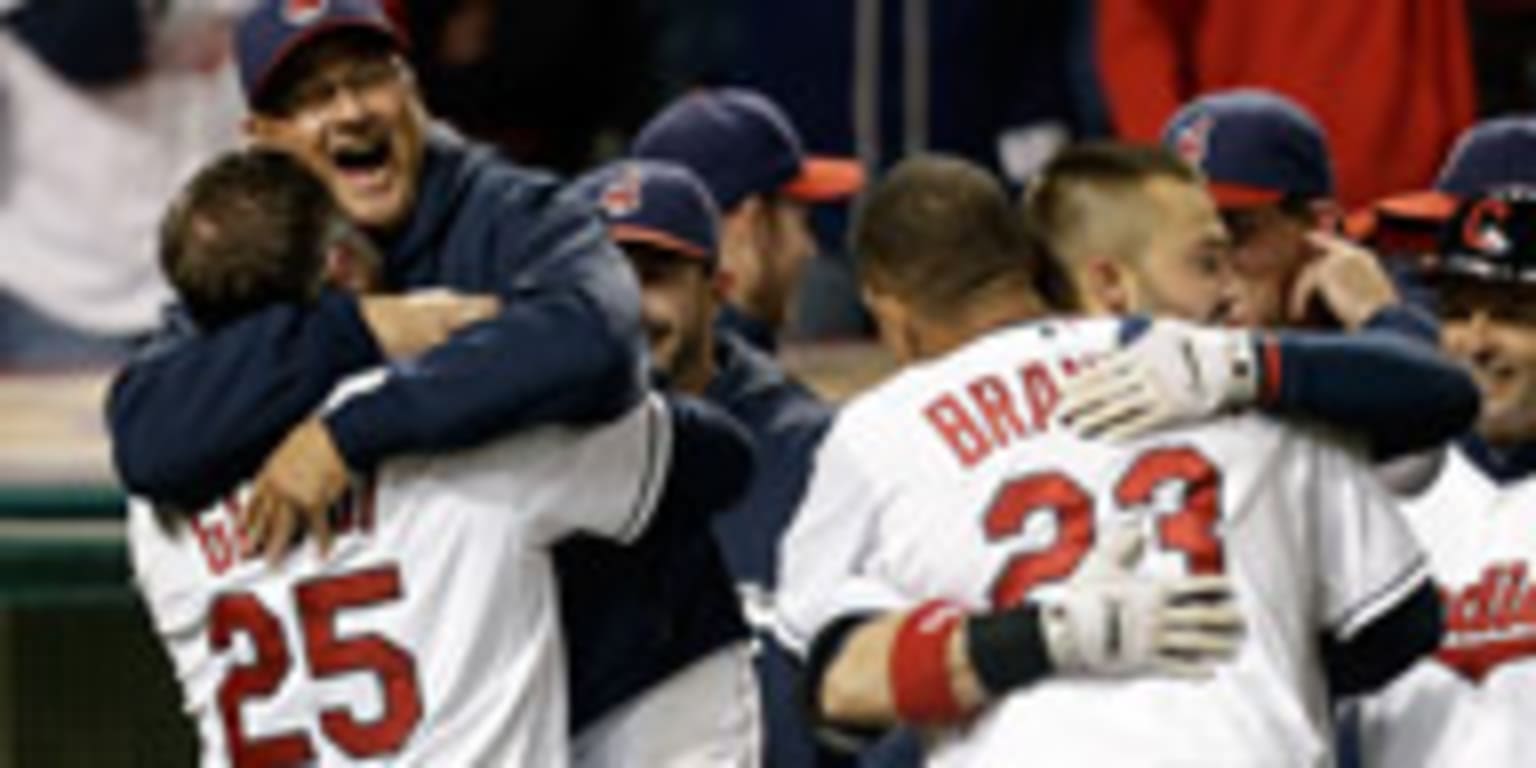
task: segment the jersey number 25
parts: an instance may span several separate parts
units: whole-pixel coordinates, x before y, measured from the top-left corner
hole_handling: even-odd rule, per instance
[[[343,610],[364,608],[398,600],[402,595],[398,566],[388,566],[317,578],[296,585],[293,596],[302,625],[308,668],[317,679],[363,671],[377,677],[383,696],[382,714],[370,722],[361,722],[345,708],[329,708],[320,712],[320,729],[332,743],[354,759],[380,756],[398,752],[422,718],[423,708],[413,657],[405,650],[378,634],[362,634],[344,638],[336,635],[336,615]],[[218,689],[217,699],[231,761],[236,768],[306,764],[316,760],[314,747],[306,733],[295,732],[257,737],[245,732],[240,711],[245,700],[272,696],[281,687],[293,664],[278,617],[250,592],[221,594],[212,607],[209,641],[216,652],[227,652],[236,633],[246,634],[256,655],[252,663],[231,667]]]
[[[1020,554],[1011,559],[993,584],[991,596],[994,607],[1018,605],[1035,587],[1071,576],[1092,546],[1096,535],[1095,498],[1064,471],[1047,471],[1017,477],[1005,484],[995,496],[984,517],[985,533],[989,542],[1002,542],[1019,535],[1035,515],[1054,515],[1057,534],[1050,547]],[[1220,472],[1206,457],[1191,447],[1153,448],[1136,459],[1114,485],[1114,501],[1120,510],[1149,504],[1163,483],[1178,482],[1182,491],[1178,510],[1157,517],[1157,545],[1184,554],[1187,571],[1194,574],[1219,574],[1225,569],[1221,542],[1214,530],[1220,516]]]

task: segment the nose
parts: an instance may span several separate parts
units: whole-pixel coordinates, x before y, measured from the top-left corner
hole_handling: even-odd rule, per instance
[[[1449,345],[1460,350],[1461,355],[1475,366],[1483,366],[1492,362],[1498,351],[1492,322],[1488,312],[1479,310],[1472,313],[1464,322],[1457,325],[1454,329],[1448,328],[1446,334]]]
[[[333,114],[337,119],[343,122],[355,122],[361,120],[366,114],[366,110],[356,91],[352,88],[343,85],[336,87],[331,105]]]

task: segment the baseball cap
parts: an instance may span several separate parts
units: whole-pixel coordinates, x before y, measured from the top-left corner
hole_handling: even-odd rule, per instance
[[[248,105],[258,105],[279,68],[312,41],[342,31],[362,32],[378,36],[392,46],[403,47],[402,39],[377,0],[261,0],[241,18],[235,29],[235,47],[241,84]]]
[[[1420,266],[1426,276],[1461,276],[1496,282],[1536,285],[1536,197],[1521,191],[1494,191],[1486,195],[1468,196],[1458,202],[1452,215],[1443,221],[1439,245]]]
[[[743,88],[721,88],[693,92],[675,101],[643,127],[633,142],[631,154],[636,157],[669,160],[689,167],[703,180],[722,210],[730,210],[751,194],[776,191],[803,202],[828,202],[850,197],[864,185],[863,168],[852,158],[807,155],[801,139],[786,114],[763,93]]]
[[[1431,190],[1392,196],[1377,202],[1374,207],[1382,213],[1404,217],[1446,219],[1455,215],[1461,203],[1474,197],[1507,192],[1528,192],[1536,189],[1536,115],[1515,115],[1483,121],[1463,131],[1454,145]]]
[[[1287,197],[1315,199],[1332,197],[1335,188],[1325,134],[1319,123],[1298,104],[1273,92],[1256,89],[1241,89],[1214,93],[1194,100],[1180,109],[1163,129],[1162,144],[1201,171],[1219,208],[1242,208],[1276,203]]]
[[[691,258],[700,260],[712,267],[718,263],[718,210],[711,194],[697,176],[684,166],[664,161],[636,159],[615,162],[584,175],[573,182],[572,191],[595,204],[608,226],[611,239],[621,244],[636,243],[655,246]]]

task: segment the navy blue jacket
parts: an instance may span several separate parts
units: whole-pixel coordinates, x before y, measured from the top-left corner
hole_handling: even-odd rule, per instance
[[[384,245],[388,288],[400,290],[432,286],[499,295],[507,305],[501,316],[473,328],[397,371],[380,390],[355,399],[326,417],[334,438],[350,468],[365,472],[386,456],[469,446],[531,424],[599,421],[616,415],[634,403],[644,388],[637,288],[631,273],[586,205],[559,198],[556,182],[497,161],[490,151],[437,131],[430,136],[417,205],[403,230]],[[353,297],[328,294],[314,308],[274,307],[205,335],[179,334],[123,370],[114,382],[107,407],[115,461],[125,487],[137,494],[195,509],[252,475],[290,428],[313,412],[343,376],[382,362]]]
[[[833,410],[745,339],[726,331],[716,334],[715,353],[716,373],[702,395],[745,425],[755,444],[757,453],[756,473],[743,500],[714,518],[715,531],[732,574],[738,582],[749,582],[769,591],[776,586],[778,542],[787,531],[807,484],[816,449],[833,419]]]
[[[512,168],[485,149],[436,131],[430,139],[417,205],[403,231],[384,245],[388,286],[397,289],[437,286],[500,295],[507,306],[501,316],[468,330],[394,373],[380,390],[353,400],[326,418],[350,467],[364,471],[390,455],[463,447],[534,424],[599,421],[624,411],[645,391],[636,281],[588,205],[560,196],[554,180]],[[381,362],[353,298],[332,293],[310,308],[277,306],[208,334],[173,333],[120,373],[107,408],[118,470],[130,492],[194,509],[251,476],[290,429],[317,409],[342,376]],[[714,580],[708,576],[707,559],[719,557],[705,527],[688,530],[663,525],[648,532],[635,552],[573,547],[556,550],[572,672],[572,710],[589,720],[605,713],[728,638],[746,636],[731,586],[718,561]]]
[[[716,373],[703,395],[746,425],[757,452],[756,473],[743,499],[714,518],[714,532],[743,599],[748,605],[766,609],[765,599],[777,586],[777,552],[807,485],[816,450],[835,412],[797,381],[791,378],[758,345],[768,336],[749,337],[733,331],[731,321],[745,316],[722,311],[715,342]],[[763,614],[748,607],[756,645],[755,664],[762,691],[766,736],[766,767],[827,768],[854,764],[852,759],[819,747],[805,717],[799,690],[800,664],[776,642]]]

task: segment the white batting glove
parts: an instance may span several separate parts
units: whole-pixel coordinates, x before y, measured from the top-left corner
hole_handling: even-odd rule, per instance
[[[1095,677],[1118,677],[1139,674],[1158,674],[1189,678],[1209,678],[1215,666],[1235,656],[1245,628],[1229,580],[1223,576],[1190,576],[1163,580],[1131,572],[1144,550],[1144,538],[1137,528],[1122,524],[1106,535],[1057,597],[1040,600],[1044,638],[1058,672]]]
[[[1201,421],[1228,410],[1239,409],[1257,401],[1260,373],[1251,333],[1241,330],[1210,328],[1173,320],[1156,320],[1142,336],[1124,348],[1106,356],[1065,384],[1058,412],[1064,425],[1089,438],[1127,439],[1160,429]]]

